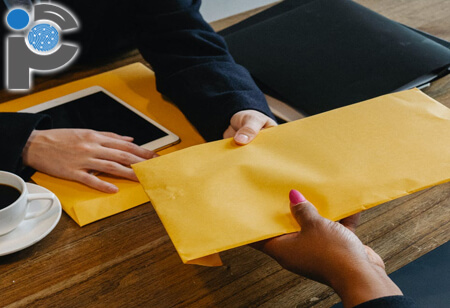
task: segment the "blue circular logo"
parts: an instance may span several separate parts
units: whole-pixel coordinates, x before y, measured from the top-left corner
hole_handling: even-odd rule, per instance
[[[8,13],[7,18],[7,22],[10,27],[16,30],[20,30],[26,27],[28,24],[30,20],[28,13],[25,10],[21,9],[13,9]]]
[[[51,50],[56,47],[59,39],[59,33],[55,28],[48,24],[39,24],[31,28],[28,34],[28,41],[30,45],[36,50],[40,52],[46,52]]]

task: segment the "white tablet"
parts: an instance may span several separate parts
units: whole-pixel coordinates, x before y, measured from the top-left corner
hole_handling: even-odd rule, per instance
[[[22,112],[47,114],[52,116],[53,128],[80,128],[111,132],[121,135],[135,137],[133,142],[149,150],[158,150],[180,142],[179,137],[109,92],[98,86],[94,86],[32,107],[19,111]]]

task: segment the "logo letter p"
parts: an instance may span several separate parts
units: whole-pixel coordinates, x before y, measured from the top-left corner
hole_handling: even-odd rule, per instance
[[[28,46],[24,35],[12,35],[7,38],[6,56],[7,62],[6,85],[8,89],[19,90],[30,89],[33,70],[38,71],[52,71],[62,68],[73,60],[78,51],[78,47],[74,45],[64,44],[60,44],[58,49],[59,34],[58,30],[49,24],[45,23],[36,24],[28,34]],[[77,21],[67,9],[53,4],[45,3],[34,5],[34,12],[35,22],[41,20],[47,20],[53,22],[63,31],[68,31],[77,29],[78,25]],[[7,22],[11,29],[18,31],[25,29],[29,23],[29,16],[27,12],[20,8],[10,10],[7,17]]]
[[[26,44],[24,37],[8,37],[8,58],[7,79],[8,81],[7,88],[16,90],[23,89],[30,89],[31,70],[48,71],[57,69],[69,63],[71,59],[75,56],[78,50],[78,47],[65,44],[62,44],[58,50],[51,54],[45,55],[40,55],[31,51]]]

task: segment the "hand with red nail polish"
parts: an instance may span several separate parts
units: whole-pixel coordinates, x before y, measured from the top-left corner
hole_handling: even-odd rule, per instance
[[[284,268],[295,273],[327,285],[333,288],[341,298],[345,307],[353,307],[366,301],[382,297],[402,294],[399,288],[390,280],[385,271],[381,257],[368,247],[362,244],[358,237],[341,223],[331,221],[322,217],[311,203],[298,191],[293,190],[289,193],[291,212],[301,227],[301,231],[257,243],[255,246],[272,257]],[[354,227],[354,223],[349,223],[350,227]]]

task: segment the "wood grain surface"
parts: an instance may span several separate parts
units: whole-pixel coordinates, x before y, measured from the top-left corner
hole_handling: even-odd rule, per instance
[[[330,288],[297,276],[284,270],[266,255],[245,246],[221,254],[226,266],[211,268],[182,264],[169,238],[151,205],[146,204],[136,208],[81,228],[64,213],[55,230],[37,244],[14,254],[0,257],[0,307],[250,307],[329,307],[340,300]],[[444,243],[450,239],[450,182],[381,205],[364,212],[357,233],[363,242],[373,248],[385,260],[387,273],[394,271]],[[450,6],[448,0],[357,0],[362,4],[392,19],[441,37],[450,41]],[[34,90],[38,91],[138,61],[143,61],[136,50],[109,63],[91,67],[77,66],[53,78],[38,78]],[[450,75],[435,82],[425,92],[450,108]],[[218,30],[235,23],[261,10],[257,9],[213,23],[213,27]],[[24,94],[13,94],[2,91],[0,95],[0,103]]]

